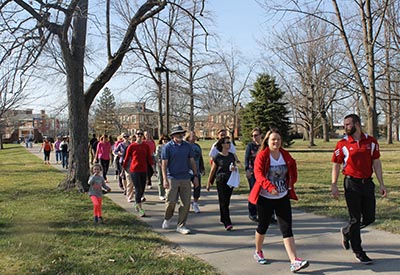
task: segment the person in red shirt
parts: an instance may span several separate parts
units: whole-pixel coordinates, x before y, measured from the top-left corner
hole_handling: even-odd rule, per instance
[[[364,251],[361,245],[361,234],[360,229],[365,227],[375,221],[375,213],[376,203],[374,190],[376,186],[372,180],[372,174],[374,170],[380,186],[380,191],[383,197],[387,197],[387,191],[385,187],[382,175],[382,167],[380,159],[379,145],[376,139],[362,132],[361,127],[361,121],[358,115],[354,114],[349,114],[344,119],[345,135],[337,144],[332,157],[333,166],[332,169],[332,183],[331,190],[333,198],[337,199],[339,196],[339,191],[337,186],[337,182],[341,166],[343,164],[342,172],[344,176],[344,193],[350,218],[348,224],[341,228],[342,240],[342,245],[345,250],[350,249],[350,244],[355,256],[356,260],[363,264],[369,264],[373,262]]]
[[[145,216],[145,212],[142,206],[142,197],[143,197],[146,184],[146,177],[149,165],[154,169],[154,164],[152,155],[150,147],[143,140],[143,130],[136,130],[136,141],[131,143],[128,147],[125,156],[123,163],[123,167],[125,170],[130,160],[130,167],[129,171],[133,182],[135,187],[135,209],[141,217]]]

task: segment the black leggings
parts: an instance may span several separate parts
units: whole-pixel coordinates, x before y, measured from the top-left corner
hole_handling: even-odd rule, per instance
[[[256,230],[258,234],[264,235],[267,231],[270,224],[270,220],[275,210],[275,212],[283,238],[293,237],[292,224],[292,217],[291,206],[290,201],[287,195],[280,199],[268,199],[264,197],[259,196],[257,203],[257,210],[259,221],[258,226]]]
[[[107,175],[109,168],[110,160],[100,159],[100,165],[102,166],[103,172],[103,177],[106,181],[107,179]]]

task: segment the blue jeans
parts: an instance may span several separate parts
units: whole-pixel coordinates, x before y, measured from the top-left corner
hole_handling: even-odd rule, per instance
[[[62,152],[62,160],[61,158],[62,162],[62,167],[64,168],[68,168],[68,163],[69,153],[67,152]]]
[[[56,158],[56,162],[61,161],[62,161],[62,154],[61,150],[56,150],[55,153]]]

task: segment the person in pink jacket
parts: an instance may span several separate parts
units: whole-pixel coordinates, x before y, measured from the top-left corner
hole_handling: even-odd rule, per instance
[[[105,180],[106,183],[110,182],[107,179],[107,175],[109,168],[111,156],[111,143],[109,142],[109,138],[107,134],[103,134],[105,135],[101,136],[100,140],[98,143],[95,158],[96,163],[98,163],[99,162],[102,167],[103,172],[103,176]]]
[[[255,235],[255,243],[256,249],[254,255],[255,260],[260,264],[267,264],[267,260],[264,257],[262,248],[266,232],[270,224],[271,216],[275,212],[283,238],[285,248],[291,263],[290,268],[291,272],[296,272],[309,266],[309,261],[297,257],[295,243],[292,228],[292,215],[290,199],[298,200],[294,190],[294,184],[297,180],[297,167],[295,161],[288,152],[281,147],[282,141],[280,132],[276,129],[271,129],[266,135],[261,145],[260,152],[257,154],[254,165],[254,173],[256,180],[255,184],[249,195],[249,201],[257,206],[257,211],[259,220]]]

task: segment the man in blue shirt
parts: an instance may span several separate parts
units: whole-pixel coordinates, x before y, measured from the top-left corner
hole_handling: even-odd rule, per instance
[[[170,226],[170,220],[174,213],[178,197],[179,195],[180,201],[179,214],[176,232],[183,234],[189,234],[190,230],[185,226],[190,207],[191,195],[191,177],[198,174],[194,157],[194,153],[190,144],[184,140],[184,135],[186,131],[179,125],[177,125],[172,127],[170,135],[172,140],[163,146],[161,154],[163,179],[164,179],[163,185],[166,190],[166,209],[162,226],[163,229],[168,229]],[[198,181],[197,176],[194,177],[193,181],[194,187],[198,186]]]

